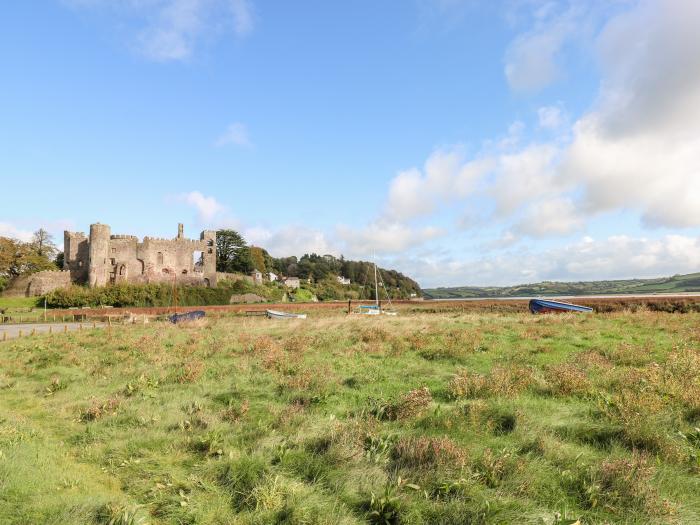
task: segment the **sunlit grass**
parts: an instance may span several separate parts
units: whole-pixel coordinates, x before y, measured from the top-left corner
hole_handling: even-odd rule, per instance
[[[394,318],[365,318],[326,313],[303,321],[276,322],[257,318],[214,318],[190,327],[156,323],[0,342],[0,523],[542,523],[581,518],[583,523],[700,522],[700,315],[641,312],[582,316],[532,316],[528,314],[410,313]]]

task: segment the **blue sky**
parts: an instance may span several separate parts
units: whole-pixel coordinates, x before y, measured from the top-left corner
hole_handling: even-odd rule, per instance
[[[412,0],[379,2],[274,2],[258,0],[48,0],[9,3],[0,19],[0,176],[4,196],[0,210],[0,234],[23,238],[42,225],[61,238],[63,229],[86,231],[96,221],[111,224],[114,233],[173,237],[179,221],[193,237],[203,228],[234,227],[278,257],[312,251],[378,260],[417,278],[424,286],[648,276],[700,271],[700,63],[700,38],[691,21],[700,18],[700,3],[691,0],[539,1]]]

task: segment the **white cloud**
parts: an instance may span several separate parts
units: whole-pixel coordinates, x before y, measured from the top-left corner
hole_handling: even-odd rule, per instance
[[[252,143],[249,138],[247,127],[243,123],[237,122],[228,126],[224,133],[216,140],[215,145],[218,147],[229,145],[234,145],[244,147],[252,147]]]
[[[355,229],[344,226],[338,226],[336,234],[342,243],[343,253],[352,257],[399,253],[416,248],[428,241],[444,235],[444,231],[438,228],[429,226],[418,228],[412,228],[399,222],[387,221],[380,220],[372,223],[361,229]]]
[[[585,223],[584,219],[580,214],[571,198],[561,197],[555,197],[532,203],[526,211],[524,216],[516,226],[517,231],[538,238],[567,235],[583,228]]]
[[[538,115],[539,125],[541,128],[555,130],[561,127],[566,122],[566,118],[561,107],[557,106],[546,106],[538,109]]]
[[[199,221],[204,224],[212,224],[216,219],[220,219],[222,214],[226,212],[226,207],[219,203],[215,197],[203,195],[200,191],[192,191],[190,192],[181,194],[176,197],[179,201],[183,202],[195,208],[197,211]]]
[[[387,206],[387,216],[392,220],[405,220],[431,213],[437,205],[467,197],[475,188],[478,182],[489,170],[492,162],[488,159],[478,159],[466,161],[463,152],[458,148],[436,150],[427,160],[422,171],[416,168],[401,172],[391,181]]]
[[[331,242],[323,231],[303,226],[286,226],[276,230],[272,230],[264,227],[251,227],[243,229],[243,234],[247,241],[251,244],[263,247],[274,257],[285,257],[293,255],[300,256],[306,253],[327,254],[339,255],[341,253],[337,244]]]
[[[252,10],[249,0],[65,0],[68,5],[77,9],[107,10],[112,17],[119,20],[137,20],[141,26],[133,36],[133,44],[138,52],[150,59],[161,62],[186,60],[190,58],[201,43],[208,39],[231,32],[238,37],[243,37],[253,31],[254,19]]]
[[[625,208],[639,211],[645,224],[652,226],[687,227],[700,225],[700,90],[700,35],[696,23],[700,18],[700,2],[689,0],[658,0],[644,3],[613,18],[604,29],[598,41],[604,74],[598,104],[574,125],[574,141],[566,154],[562,173],[571,180],[582,185],[585,191],[585,205],[589,211],[604,211]]]
[[[26,242],[32,239],[33,231],[20,228],[10,223],[4,222],[0,222],[0,237],[6,237],[19,240]]]
[[[399,266],[404,272],[413,277],[424,287],[470,285],[508,285],[538,282],[544,280],[572,281],[629,278],[650,278],[697,271],[700,266],[700,238],[677,235],[670,235],[654,239],[613,236],[600,240],[585,237],[573,243],[542,251],[534,251],[523,248],[493,256],[486,256],[478,258],[394,258],[390,263]]]

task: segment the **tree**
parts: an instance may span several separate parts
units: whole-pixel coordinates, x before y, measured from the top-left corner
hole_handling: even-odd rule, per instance
[[[41,255],[34,242],[26,243],[11,238],[0,237],[0,275],[9,279],[24,274],[45,270],[56,270],[55,264],[47,255],[50,251],[44,244]]]
[[[234,230],[226,229],[217,231],[216,244],[217,242],[217,257],[216,270],[222,272],[231,272],[235,271],[234,267],[236,263],[236,259],[242,256],[242,251],[248,249],[245,240],[241,234]]]
[[[264,251],[262,248],[252,246],[249,248],[251,261],[254,268],[263,273],[266,273],[267,269],[265,264]]]
[[[53,237],[45,229],[41,228],[34,232],[31,243],[30,243],[38,255],[50,259],[54,258],[58,251],[57,247],[53,241]]]

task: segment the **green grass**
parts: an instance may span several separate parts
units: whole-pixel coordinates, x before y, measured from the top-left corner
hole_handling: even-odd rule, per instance
[[[26,309],[38,306],[37,305],[37,297],[0,297],[0,309]]]
[[[156,323],[0,342],[0,523],[114,523],[243,524],[252,523],[563,523],[580,518],[582,523],[696,523],[700,521],[700,314],[620,313],[583,316],[532,316],[524,314],[404,313],[398,317],[377,319],[316,312],[306,321],[275,322],[257,318],[213,318],[184,327]]]

